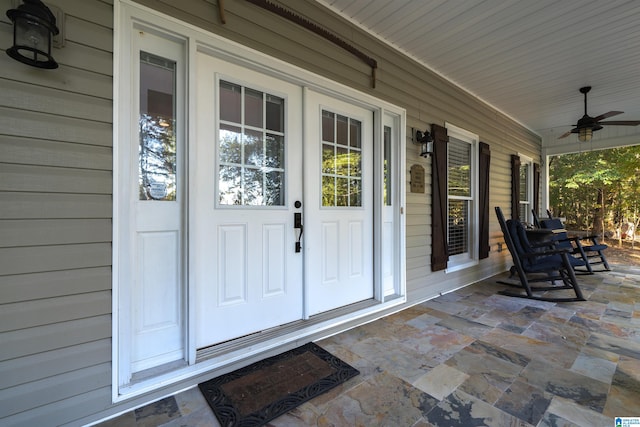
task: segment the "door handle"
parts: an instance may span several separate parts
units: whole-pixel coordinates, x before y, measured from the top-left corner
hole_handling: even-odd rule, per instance
[[[302,215],[300,212],[296,212],[295,214],[294,212],[294,229],[298,229],[299,231],[295,245],[295,252],[297,253],[301,252],[301,238],[303,231],[302,219]]]

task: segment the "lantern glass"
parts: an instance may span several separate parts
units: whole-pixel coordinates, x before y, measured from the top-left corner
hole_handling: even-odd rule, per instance
[[[15,27],[15,45],[18,47],[27,47],[31,50],[38,51],[36,50],[50,52],[49,37],[50,33],[47,27],[43,25],[39,19],[29,15],[24,15],[16,18]]]
[[[592,132],[593,132],[591,128],[582,128],[584,129],[580,129],[578,139],[582,142],[587,142],[591,140],[592,138]]]

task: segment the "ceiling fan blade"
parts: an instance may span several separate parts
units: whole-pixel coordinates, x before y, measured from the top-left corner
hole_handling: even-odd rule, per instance
[[[616,115],[623,114],[623,111],[609,111],[609,112],[602,114],[594,118],[595,121],[599,121],[603,119],[611,117]]]
[[[635,126],[640,125],[640,120],[636,120],[638,121],[611,121],[599,122],[600,125],[612,125],[631,126]]]
[[[567,132],[558,137],[558,139],[566,138],[567,136],[571,135],[572,131],[567,131]]]

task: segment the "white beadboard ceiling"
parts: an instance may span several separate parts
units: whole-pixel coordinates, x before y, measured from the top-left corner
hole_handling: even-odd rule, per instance
[[[593,86],[588,98],[588,114],[593,117],[612,110],[626,112],[609,120],[640,120],[640,0],[334,0],[316,0],[508,115],[542,136],[558,136],[569,130],[584,113],[583,96],[578,89],[583,86]],[[626,133],[640,133],[640,126],[626,129]]]

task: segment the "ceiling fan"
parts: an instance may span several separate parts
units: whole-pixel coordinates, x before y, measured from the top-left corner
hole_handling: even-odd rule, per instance
[[[583,117],[579,119],[574,129],[568,131],[559,137],[558,140],[566,137],[573,133],[577,133],[580,142],[590,141],[593,133],[594,132],[603,128],[603,125],[612,125],[635,126],[640,124],[640,120],[634,121],[611,121],[601,122],[601,120],[624,113],[621,111],[610,111],[595,117],[588,116],[587,111],[587,93],[591,90],[591,86],[587,86],[579,89],[580,92],[584,94],[584,104],[585,112]]]

